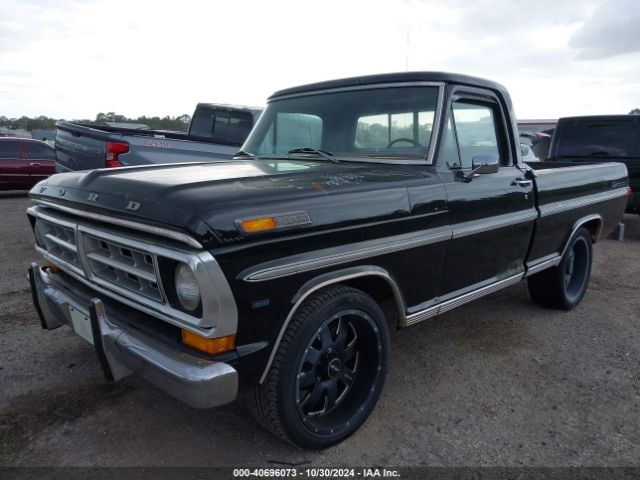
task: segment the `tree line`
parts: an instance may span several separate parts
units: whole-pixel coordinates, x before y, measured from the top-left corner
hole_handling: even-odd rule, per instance
[[[191,116],[187,114],[176,116],[163,116],[165,117],[143,115],[136,118],[131,118],[111,112],[105,113],[101,112],[96,115],[95,120],[87,119],[73,120],[76,122],[94,124],[98,125],[107,122],[143,123],[153,129],[185,131],[188,125],[191,120]],[[0,128],[5,128],[32,131],[37,129],[48,130],[55,129],[55,125],[56,121],[66,119],[57,119],[41,115],[42,116],[32,117],[23,116],[19,118],[8,118],[5,116],[0,116]]]

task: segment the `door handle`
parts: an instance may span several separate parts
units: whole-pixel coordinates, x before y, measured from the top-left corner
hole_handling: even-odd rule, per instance
[[[522,179],[523,178],[518,178],[513,181],[511,185],[514,186],[525,187],[529,187],[533,184],[532,180]]]
[[[42,165],[39,163],[35,162],[31,162],[30,165],[35,167],[39,167]]]

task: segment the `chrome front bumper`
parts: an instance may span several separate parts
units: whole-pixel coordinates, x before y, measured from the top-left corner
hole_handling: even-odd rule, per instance
[[[136,329],[117,321],[117,315],[111,315],[103,302],[97,298],[87,297],[87,290],[82,288],[67,289],[51,272],[34,262],[28,269],[34,303],[43,328],[51,330],[65,324],[72,325],[69,306],[90,318],[95,349],[107,379],[116,381],[132,374],[138,375],[174,397],[195,408],[208,408],[228,403],[236,399],[238,387],[238,373],[233,367],[225,363],[206,360],[172,348],[164,343],[148,336]]]

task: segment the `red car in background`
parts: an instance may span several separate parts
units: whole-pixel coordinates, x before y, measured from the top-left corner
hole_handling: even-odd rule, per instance
[[[0,190],[28,190],[40,181],[55,173],[55,152],[54,148],[42,141],[20,138],[0,138]]]

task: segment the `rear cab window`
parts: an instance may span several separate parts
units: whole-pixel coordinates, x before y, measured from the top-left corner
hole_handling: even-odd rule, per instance
[[[618,158],[640,158],[640,128],[636,119],[631,115],[629,119],[610,120],[602,119],[587,120],[583,119],[577,120],[568,120],[564,122],[558,132],[559,136],[557,143],[557,157],[582,157],[586,160],[611,157]]]
[[[195,113],[190,126],[189,133],[191,136],[210,138],[214,141],[218,141],[226,143],[231,143],[240,145],[245,140],[251,129],[253,124],[253,117],[252,113],[238,110],[228,110],[204,106],[206,107],[198,107]]]

